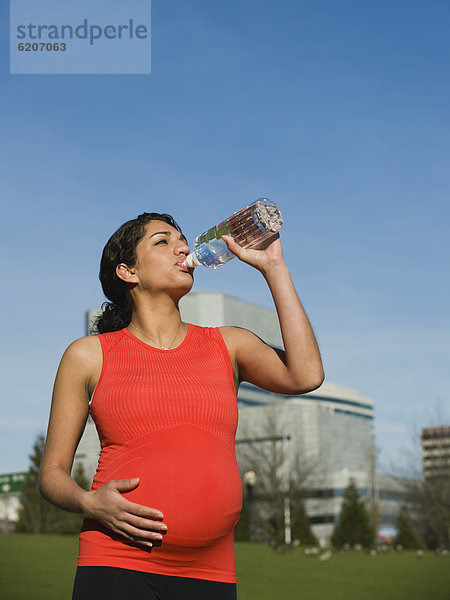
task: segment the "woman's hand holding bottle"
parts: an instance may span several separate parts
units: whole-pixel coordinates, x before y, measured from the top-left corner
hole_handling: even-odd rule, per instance
[[[278,234],[266,249],[262,250],[258,250],[247,248],[243,248],[233,240],[231,236],[226,235],[222,237],[225,242],[229,250],[234,254],[242,261],[257,269],[265,276],[274,268],[282,267],[286,267],[283,256],[281,242]]]

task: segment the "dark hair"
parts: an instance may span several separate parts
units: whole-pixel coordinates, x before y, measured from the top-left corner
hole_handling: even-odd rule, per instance
[[[102,305],[102,315],[96,320],[95,327],[98,333],[105,333],[119,330],[127,326],[131,319],[132,306],[129,291],[129,285],[118,277],[116,273],[116,266],[123,263],[132,268],[137,262],[136,249],[139,242],[144,236],[146,225],[153,220],[162,221],[170,225],[182,233],[180,228],[171,215],[163,213],[143,213],[136,218],[126,222],[110,237],[103,250],[100,266],[99,278],[105,295],[109,301]]]

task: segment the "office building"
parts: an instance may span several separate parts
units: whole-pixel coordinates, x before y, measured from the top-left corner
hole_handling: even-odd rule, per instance
[[[422,429],[421,438],[423,475],[426,480],[443,477],[450,478],[450,426],[442,426],[440,427],[426,428]]]

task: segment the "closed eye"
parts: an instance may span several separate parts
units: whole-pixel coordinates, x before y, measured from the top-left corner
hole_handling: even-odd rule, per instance
[[[166,239],[163,238],[159,240],[153,245],[166,244],[168,243]]]

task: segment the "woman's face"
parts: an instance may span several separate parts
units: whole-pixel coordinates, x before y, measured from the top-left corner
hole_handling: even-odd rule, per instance
[[[176,290],[183,295],[189,291],[193,284],[193,269],[189,269],[182,264],[190,250],[183,234],[167,223],[155,220],[150,222],[146,225],[146,231],[136,248],[137,262],[130,270],[137,280],[129,282],[137,283],[140,289],[153,292],[170,291]]]

